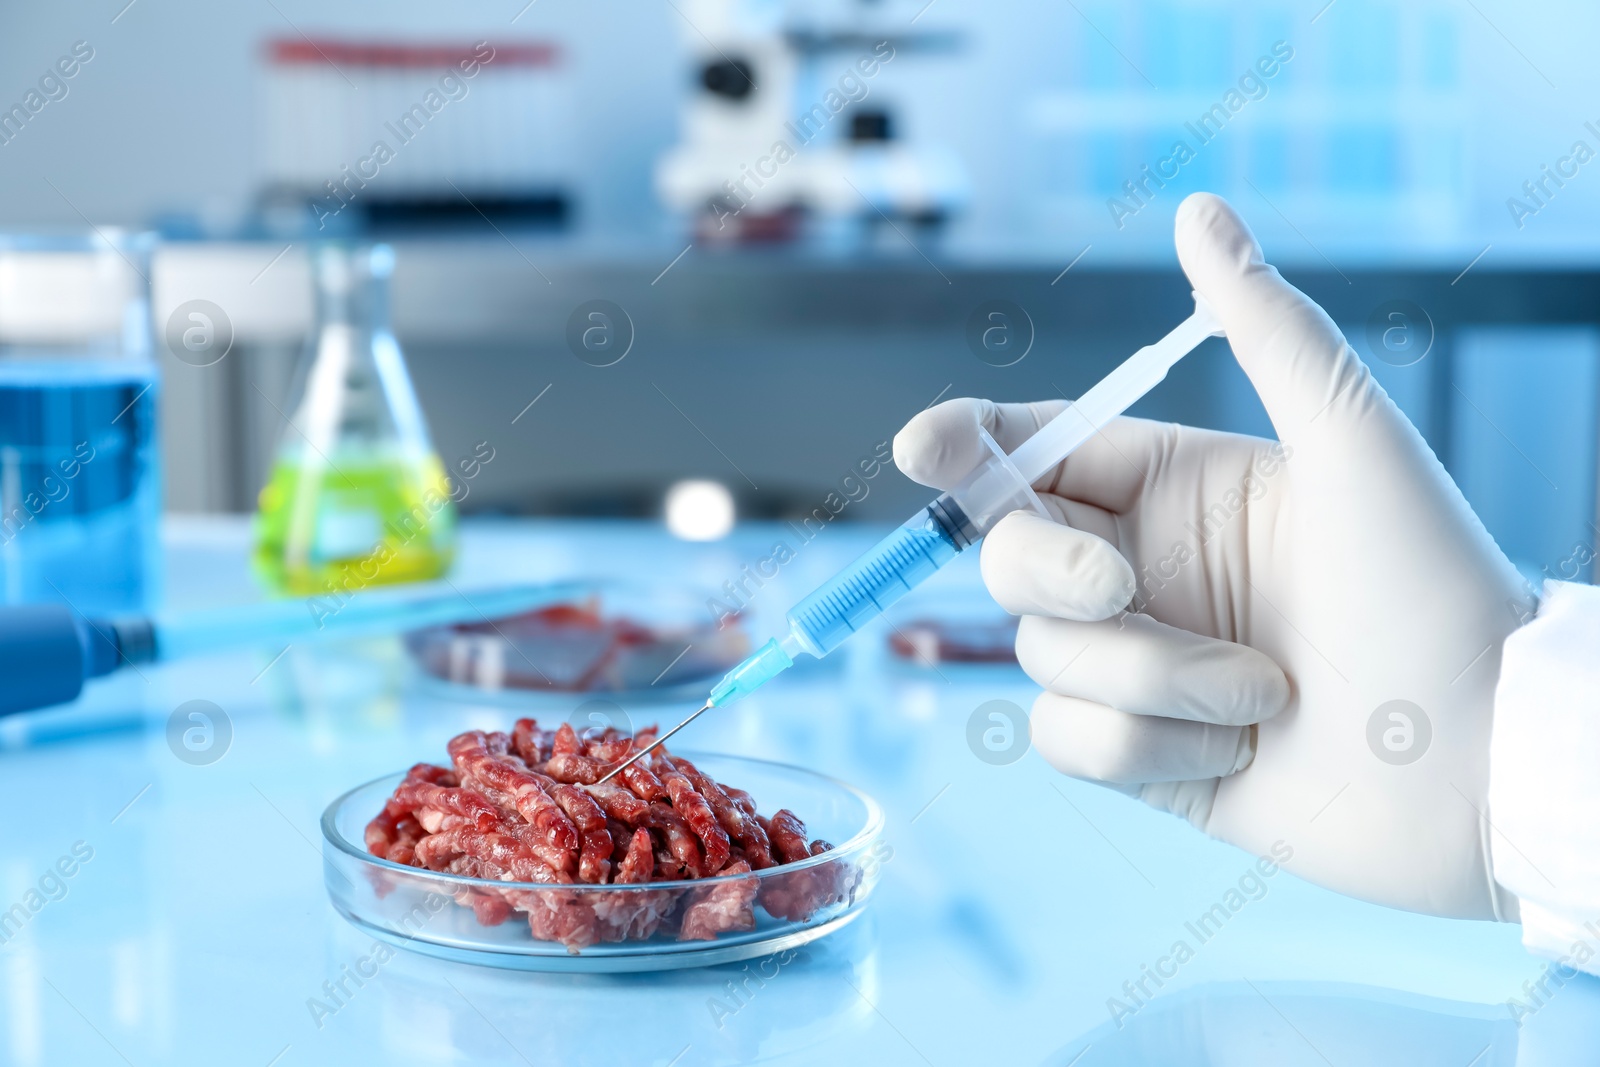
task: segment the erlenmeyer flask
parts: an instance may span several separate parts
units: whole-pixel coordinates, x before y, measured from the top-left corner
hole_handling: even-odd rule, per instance
[[[389,246],[352,247],[330,243],[313,249],[312,263],[317,305],[316,333],[297,376],[299,384],[271,475],[259,498],[254,566],[268,586],[294,595],[353,594],[368,585],[434,578],[446,571],[453,557],[455,513],[444,468],[433,448],[402,355],[389,324],[389,284],[395,256]]]

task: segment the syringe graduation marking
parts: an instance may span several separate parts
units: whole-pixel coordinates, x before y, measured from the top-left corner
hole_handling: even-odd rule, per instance
[[[850,616],[864,601],[869,600],[882,611],[911,588],[917,579],[907,583],[906,574],[916,568],[938,569],[932,558],[940,545],[945,545],[953,556],[956,548],[936,529],[905,527],[893,542],[837,579],[812,603],[799,605],[795,619],[812,636],[824,636],[826,630],[841,622],[853,632],[856,628]]]

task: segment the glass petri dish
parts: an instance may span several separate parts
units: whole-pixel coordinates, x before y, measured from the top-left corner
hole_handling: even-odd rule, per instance
[[[407,652],[434,689],[444,695],[518,705],[586,694],[659,701],[702,697],[711,684],[746,657],[753,646],[745,620],[740,616],[720,624],[706,609],[708,595],[688,587],[665,584],[600,581],[586,583],[591,591],[572,602],[514,617],[427,628],[405,635]]]
[[[685,752],[708,775],[751,792],[765,813],[788,807],[806,819],[808,834],[834,843],[836,848],[804,860],[744,875],[632,885],[559,885],[484,880],[401,865],[372,856],[364,846],[364,829],[404,776],[399,772],[356,787],[332,802],[322,817],[325,886],[336,911],[357,928],[396,947],[446,960],[517,970],[582,973],[638,972],[700,967],[763,956],[808,943],[847,925],[861,913],[874,889],[889,849],[880,842],[884,815],[874,799],[840,781],[792,766],[740,757]],[[755,893],[754,929],[724,932],[709,940],[678,940],[675,934],[659,932],[643,940],[602,941],[576,948],[535,938],[520,910],[493,926],[481,924],[474,903],[512,899],[521,907],[574,909],[601,917],[619,917],[652,909],[668,912],[690,906],[718,888]]]

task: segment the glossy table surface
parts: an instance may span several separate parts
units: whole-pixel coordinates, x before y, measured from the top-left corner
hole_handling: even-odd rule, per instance
[[[646,975],[543,975],[490,970],[398,952],[327,1014],[309,1005],[374,945],[332,911],[324,889],[318,820],[328,801],[353,785],[442,753],[447,738],[465,728],[506,726],[515,709],[421,679],[394,638],[261,648],[125,673],[97,684],[74,706],[0,721],[0,911],[23,903],[27,920],[0,947],[0,1064],[488,1064],[977,1063],[1543,1064],[1589,1062],[1600,1042],[1600,981],[1547,977],[1543,1006],[1516,1025],[1506,1003],[1546,970],[1521,950],[1516,928],[1432,919],[1353,902],[1281,874],[1252,878],[1258,861],[1120,795],[1059,776],[1033,751],[1003,763],[1005,741],[979,707],[997,700],[1028,708],[1035,688],[1015,667],[917,666],[892,661],[881,629],[810,669],[797,669],[742,704],[705,715],[683,745],[787,761],[848,780],[883,803],[892,855],[862,920],[784,960]],[[711,546],[675,542],[653,523],[467,522],[454,579],[459,585],[597,575],[714,590],[756,568],[780,538],[798,550],[773,579],[747,580],[752,634],[764,640],[791,601],[882,532],[839,524],[803,546],[788,527],[752,525]],[[240,520],[171,522],[166,606],[177,609],[259,599],[244,567],[249,530]],[[232,731],[222,758],[200,765],[177,759],[167,740],[168,716],[194,698],[221,706]],[[973,559],[960,559],[897,614],[989,615]],[[692,704],[620,700],[635,722],[676,720]],[[1220,901],[1243,901],[1202,941],[1187,925]],[[530,714],[564,718],[581,698],[530,703]]]

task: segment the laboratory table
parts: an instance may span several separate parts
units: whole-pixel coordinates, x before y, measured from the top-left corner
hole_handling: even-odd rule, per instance
[[[792,671],[747,701],[701,718],[682,746],[792,762],[849,781],[879,799],[887,815],[881,881],[861,920],[780,960],[642,975],[537,974],[488,969],[397,952],[327,1013],[324,986],[374,954],[374,943],[333,912],[324,889],[319,816],[348,787],[442,754],[447,738],[464,729],[506,727],[520,706],[425,679],[394,637],[294,644],[128,671],[98,683],[74,706],[0,720],[0,910],[44,900],[0,946],[0,1063],[21,1065],[188,1064],[294,1067],[305,1064],[641,1065],[782,1064],[1447,1064],[1453,1067],[1600,1062],[1600,983],[1553,972],[1521,950],[1515,926],[1440,920],[1353,902],[1282,874],[1252,879],[1258,860],[1117,793],[1059,776],[1033,751],[972,741],[991,701],[1029,708],[1036,688],[1015,666],[909,665],[888,654],[884,625],[817,665]],[[680,586],[703,598],[738,581],[752,633],[764,640],[791,601],[882,532],[841,522],[802,545],[787,526],[750,524],[712,545],[675,541],[654,522],[467,521],[452,579],[460,586],[584,576]],[[249,527],[239,518],[169,521],[165,605],[172,610],[259,600],[245,566]],[[973,559],[962,558],[904,603],[890,622],[931,614],[991,616]],[[213,701],[226,715],[226,752],[206,764],[176,757],[167,719],[188,700]],[[676,720],[692,703],[623,699],[635,723]],[[1242,902],[1202,940],[1190,926],[1220,901]],[[581,698],[530,697],[527,713],[564,717]],[[770,579],[758,573],[779,539],[797,549]]]

